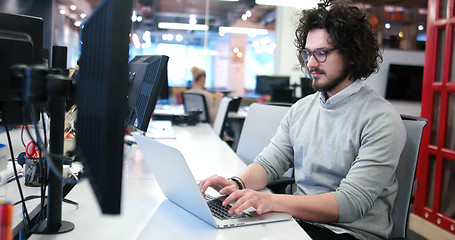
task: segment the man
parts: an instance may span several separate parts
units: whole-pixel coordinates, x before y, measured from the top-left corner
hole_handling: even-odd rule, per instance
[[[405,143],[406,133],[400,116],[388,102],[378,95],[362,81],[378,69],[378,63],[381,59],[377,40],[370,24],[361,10],[344,2],[326,0],[315,9],[304,11],[296,32],[296,45],[299,50],[299,59],[302,67],[307,67],[312,77],[312,86],[317,92],[300,100],[291,107],[268,146],[256,157],[255,162],[242,171],[238,176],[228,179],[214,175],[200,182],[199,186],[203,194],[208,187],[213,187],[222,194],[230,194],[223,203],[225,205],[237,200],[229,213],[238,213],[251,206],[255,207],[259,214],[271,211],[287,212],[292,215],[313,239],[379,239],[388,237],[392,228],[392,210],[397,191],[397,182],[394,175],[400,155]],[[290,167],[294,167],[297,191],[292,195],[269,194],[256,191],[265,187],[267,183],[277,179]]]

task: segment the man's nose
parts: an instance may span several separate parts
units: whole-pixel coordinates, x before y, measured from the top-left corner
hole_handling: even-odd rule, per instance
[[[313,68],[319,66],[319,62],[316,59],[312,53],[309,59],[308,58],[307,67],[309,68]]]

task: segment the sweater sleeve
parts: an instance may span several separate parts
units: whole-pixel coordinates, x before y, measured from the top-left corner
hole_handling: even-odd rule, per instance
[[[289,125],[291,117],[292,107],[291,109],[285,116],[282,120],[278,128],[276,133],[268,145],[261,153],[259,153],[254,162],[262,166],[265,170],[267,174],[268,182],[269,183],[280,178],[289,168],[293,167],[294,152],[292,147],[289,135]]]

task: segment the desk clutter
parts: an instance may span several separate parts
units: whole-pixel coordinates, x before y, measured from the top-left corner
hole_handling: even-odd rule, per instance
[[[1,150],[0,177],[0,183],[6,182],[7,183],[14,181],[16,178],[20,178],[24,177],[24,185],[30,187],[36,187],[40,186],[42,179],[41,175],[42,170],[40,168],[44,161],[44,158],[41,154],[41,157],[38,149],[34,142],[30,141],[25,147],[25,151],[19,154],[14,162],[9,159],[8,158],[6,146],[2,144]],[[72,177],[73,178],[78,179],[77,175],[82,172],[82,165],[78,163],[73,164],[72,162],[66,160],[62,173],[64,178]]]
[[[154,139],[175,139],[176,137],[174,132],[172,128],[172,122],[167,120],[152,120],[154,121],[150,121],[147,131],[144,136]]]
[[[193,126],[201,122],[201,118],[200,117],[203,111],[197,110],[194,111],[190,111],[189,113],[185,114],[174,114],[158,113],[154,113],[153,115],[153,119],[156,120],[168,120],[172,122],[172,124],[178,125],[185,124],[189,126]]]

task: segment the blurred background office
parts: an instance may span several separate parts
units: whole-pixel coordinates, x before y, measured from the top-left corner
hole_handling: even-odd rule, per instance
[[[219,92],[214,92],[212,93],[207,90],[206,85],[206,74],[205,70],[196,66],[191,67],[191,72],[193,77],[189,89],[185,92],[191,93],[202,94],[204,97],[210,120],[210,123],[213,124],[215,117],[217,113],[221,98],[223,97],[223,94]]]
[[[257,75],[269,75],[290,76],[290,87],[299,88],[304,75],[298,65],[294,43],[294,31],[301,8],[316,6],[317,1],[216,0],[133,0],[134,4],[130,42],[130,59],[137,55],[165,55],[170,56],[168,78],[172,92],[183,90],[192,79],[191,68],[196,65],[206,70],[206,89],[228,91],[231,95],[244,96],[255,92]],[[423,66],[426,31],[427,0],[411,1],[386,1],[356,0],[357,4],[368,11],[368,17],[379,34],[379,39],[385,50],[385,55],[404,56],[405,61],[413,60],[415,64]],[[1,11],[41,16],[45,21],[45,45],[49,50],[51,45],[62,45],[68,47],[68,67],[75,67],[80,53],[79,29],[84,20],[98,4],[100,0],[3,0],[0,6]],[[385,84],[370,81],[375,89],[385,96]],[[388,64],[381,68],[384,72],[381,82],[387,77]],[[175,94],[170,94],[170,102],[176,103]],[[281,4],[298,4],[294,6],[276,6],[277,2]],[[301,97],[302,91],[295,91],[295,97]]]
[[[197,66],[205,70],[206,76],[205,87],[214,92],[219,91],[254,102],[264,98],[256,92],[258,76],[284,76],[289,78],[289,86],[293,91],[293,97],[297,99],[305,95],[303,79],[307,77],[301,70],[296,55],[297,50],[294,45],[295,36],[294,32],[301,9],[316,6],[318,1],[308,0],[270,0],[134,0],[134,10],[131,17],[132,25],[130,39],[130,60],[137,55],[169,55],[168,72],[168,84],[170,88],[169,103],[178,104],[175,93],[185,91],[192,79],[191,67]],[[427,42],[427,21],[432,15],[428,13],[427,3],[435,2],[439,15],[432,18],[440,18],[439,24],[453,24],[453,20],[447,21],[443,20],[454,16],[454,0],[351,0],[366,10],[368,18],[378,34],[378,39],[384,50],[383,56],[384,60],[378,73],[373,75],[365,82],[392,103],[401,114],[421,116],[422,77],[425,58],[425,48],[437,41]],[[89,16],[100,0],[1,0],[0,11],[42,17],[44,21],[44,48],[51,49],[46,51],[45,56],[52,56],[51,51],[53,45],[68,46],[68,67],[75,67],[80,54],[80,41],[79,31],[85,18]],[[455,216],[444,208],[441,213],[446,214],[444,218],[430,217],[431,222],[443,222],[447,231],[455,232]],[[440,73],[444,62],[451,56],[437,59],[440,63],[436,70],[439,79],[454,75]],[[441,39],[446,39],[453,46],[453,26],[451,31],[438,33]],[[433,51],[440,56],[453,48],[447,47]],[[454,198],[453,193],[446,196],[442,202],[449,202]],[[438,212],[425,211],[430,216],[435,216]],[[445,104],[439,94],[439,102],[433,104]],[[400,92],[396,93],[396,89],[413,91]],[[431,89],[441,89],[440,84]],[[434,113],[437,114],[439,108],[435,107]],[[428,184],[438,188],[434,182]],[[400,73],[408,73],[405,78]],[[434,203],[429,200],[428,207]],[[430,164],[429,171],[434,171]],[[441,30],[447,29],[438,25]],[[453,111],[447,114],[453,116]]]

